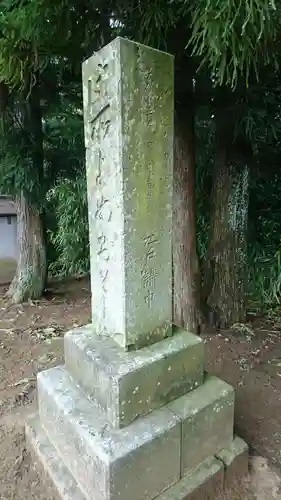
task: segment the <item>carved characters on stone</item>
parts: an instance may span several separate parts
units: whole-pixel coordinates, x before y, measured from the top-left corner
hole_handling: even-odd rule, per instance
[[[148,199],[151,200],[152,200],[153,186],[153,166],[152,162],[149,162],[147,166],[148,180],[147,178],[148,194]]]
[[[112,210],[110,206],[110,201],[107,199],[102,195],[100,199],[97,200],[97,206],[95,214],[95,218],[101,220],[107,221],[108,223],[111,219],[112,215]]]
[[[109,119],[103,119],[102,114],[106,112],[110,105],[106,105],[102,110],[100,110],[99,114],[90,119],[91,129],[91,140],[96,143],[100,143],[101,140],[105,138],[108,133],[110,127],[110,123],[111,123]]]
[[[88,96],[89,118],[90,129],[91,129],[90,137],[94,144],[96,143],[99,145],[100,141],[106,137],[110,127],[110,120],[106,113],[110,107],[110,103],[106,91],[106,87],[104,84],[109,76],[109,67],[108,63],[104,62],[98,64],[97,67],[95,77],[88,80]]]
[[[93,106],[97,101],[101,99],[102,95],[105,91],[104,82],[108,79],[109,75],[109,66],[107,62],[104,62],[97,64],[95,77],[88,80],[88,102],[90,109],[90,113]]]
[[[103,227],[104,223],[110,222],[112,215],[112,210],[110,201],[104,194],[104,187],[105,181],[103,173],[103,165],[105,154],[105,149],[103,142],[109,132],[111,123],[110,114],[110,102],[107,89],[109,74],[109,65],[107,61],[102,61],[97,65],[93,76],[88,81],[88,121],[90,129],[90,145],[95,151],[95,174],[96,204],[94,214],[95,222],[97,226],[97,255],[99,259],[99,273],[104,295],[105,297],[106,289],[106,285],[109,272],[109,262],[110,258],[109,245],[110,245]]]
[[[143,287],[147,290],[144,299],[150,309],[156,296],[155,292],[156,282],[158,275],[158,273],[155,268],[155,262],[156,254],[155,245],[159,243],[159,242],[155,235],[151,234],[143,238],[145,250],[143,260],[143,265],[141,269],[141,275]]]
[[[104,234],[100,234],[97,239],[99,248],[97,253],[99,257],[101,255],[104,261],[108,261],[109,259],[109,253],[108,249],[106,236]]]
[[[108,269],[108,264],[110,257],[109,247],[109,243],[107,238],[105,234],[101,231],[97,238],[98,249],[97,254],[99,258],[99,272],[101,280],[104,293],[106,292],[106,283],[109,270]],[[100,199],[97,200],[95,216],[96,221],[102,221],[109,222],[111,219],[112,211],[109,200],[104,198],[103,194]]]
[[[96,177],[95,182],[96,180],[96,186],[99,187],[102,185],[102,173],[101,171],[103,158],[102,153],[100,149],[99,148],[97,152],[96,169]]]
[[[109,272],[108,264],[110,257],[108,246],[108,242],[106,237],[104,233],[102,233],[97,237],[98,249],[97,254],[99,258],[99,274],[103,291],[103,314],[105,314],[105,307],[106,309],[105,301],[105,297],[107,286],[107,279]]]

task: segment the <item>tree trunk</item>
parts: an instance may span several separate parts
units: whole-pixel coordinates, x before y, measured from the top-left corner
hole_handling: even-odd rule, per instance
[[[24,186],[25,190],[20,192],[16,199],[17,215],[18,257],[17,270],[13,281],[7,293],[15,304],[32,299],[36,300],[40,298],[44,290],[47,278],[47,264],[45,238],[42,215],[43,211],[43,201],[45,198],[43,137],[42,116],[40,101],[40,89],[39,74],[36,74],[34,83],[31,77],[27,80],[21,104],[21,112],[23,132],[27,154],[29,155],[32,167],[29,174],[32,178],[29,186]],[[27,198],[25,193],[27,192],[33,203]]]
[[[208,323],[219,328],[224,328],[236,323],[245,321],[246,311],[245,289],[246,285],[247,246],[246,241],[248,217],[249,185],[249,167],[251,151],[245,141],[234,137],[234,127],[229,124],[229,116],[225,113],[218,112],[216,119],[217,125],[217,149],[214,168],[211,204],[211,216],[207,258],[205,266],[204,281],[204,296]]]
[[[28,204],[26,199],[22,193],[16,200],[17,214],[18,257],[17,270],[15,276],[7,293],[11,298],[13,303],[19,303],[38,299],[41,297],[45,287],[47,272],[47,268],[46,253],[43,228],[40,215],[37,211]]]
[[[194,119],[192,106],[179,107],[176,109],[175,118],[174,179],[173,223],[173,321],[175,325],[185,328],[191,332],[198,333],[199,317],[199,299],[200,279],[199,266],[196,245],[196,223],[195,190],[195,155],[194,132]]]

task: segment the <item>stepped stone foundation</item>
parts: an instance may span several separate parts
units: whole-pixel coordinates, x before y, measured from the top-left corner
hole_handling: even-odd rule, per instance
[[[26,425],[26,437],[36,462],[51,479],[61,500],[183,500],[216,499],[218,493],[248,472],[248,447],[240,438],[233,436],[234,389],[225,382],[204,372],[204,342],[198,337],[172,325],[172,196],[173,174],[173,56],[118,37],[83,64],[83,92],[90,237],[92,294],[92,324],[68,332],[65,336],[65,364],[38,374],[38,414],[31,418]]]

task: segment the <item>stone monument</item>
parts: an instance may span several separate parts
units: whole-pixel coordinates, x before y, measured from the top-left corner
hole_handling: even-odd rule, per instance
[[[92,324],[66,333],[65,339],[65,364],[38,374],[39,413],[27,423],[26,434],[37,461],[49,474],[62,500],[179,500],[201,498],[216,498],[217,492],[238,473],[248,471],[248,445],[233,435],[234,389],[217,378],[204,373],[204,344],[199,337],[172,326],[172,213],[174,96],[173,91],[173,56],[118,37],[83,64],[83,94],[91,258]]]

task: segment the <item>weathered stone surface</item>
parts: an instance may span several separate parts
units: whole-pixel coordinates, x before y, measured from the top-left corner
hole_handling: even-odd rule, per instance
[[[26,438],[28,447],[34,458],[37,467],[42,474],[41,476],[43,480],[49,476],[54,487],[54,494],[58,493],[58,497],[64,500],[86,500],[73,477],[59,456],[56,449],[51,443],[41,425],[39,417],[36,415],[29,419],[26,425]]]
[[[207,376],[203,385],[190,393],[179,398],[167,406],[170,410],[182,420],[182,445],[181,456],[182,458],[181,471],[182,476],[204,461],[207,457],[215,455],[231,443],[233,439],[234,411],[234,391],[232,387],[216,377],[211,376]]]
[[[224,468],[221,462],[212,457],[207,459],[196,468],[192,470],[190,474],[185,475],[178,483],[156,498],[158,500],[215,500],[218,494],[223,490],[224,480]]]
[[[235,436],[234,440],[225,448],[221,452],[217,454],[217,458],[223,462],[225,469],[225,488],[230,488],[234,484],[238,484],[248,475],[249,471],[249,448],[245,441],[237,436]]]
[[[151,500],[180,479],[180,420],[166,408],[161,408],[138,420],[124,429],[112,430],[106,423],[104,417],[73,383],[66,370],[62,366],[38,374],[39,411],[42,424],[50,440],[56,447],[64,462],[73,475],[87,500],[133,500]]]
[[[172,308],[172,259],[171,241],[172,217],[173,115],[174,98],[173,83],[173,57],[168,54],[118,37],[83,63],[83,93],[90,235],[92,299],[92,321],[98,333],[105,333],[111,336],[122,346],[129,349],[149,344],[171,334]]]
[[[68,332],[65,337],[65,363],[69,372],[73,377],[104,413],[112,425],[117,428],[126,426],[137,418],[172,401],[182,395],[202,384],[204,371],[204,343],[199,337],[182,330],[174,329],[174,336],[137,351],[126,352],[110,338],[96,335],[93,330],[94,326],[90,325]]]

